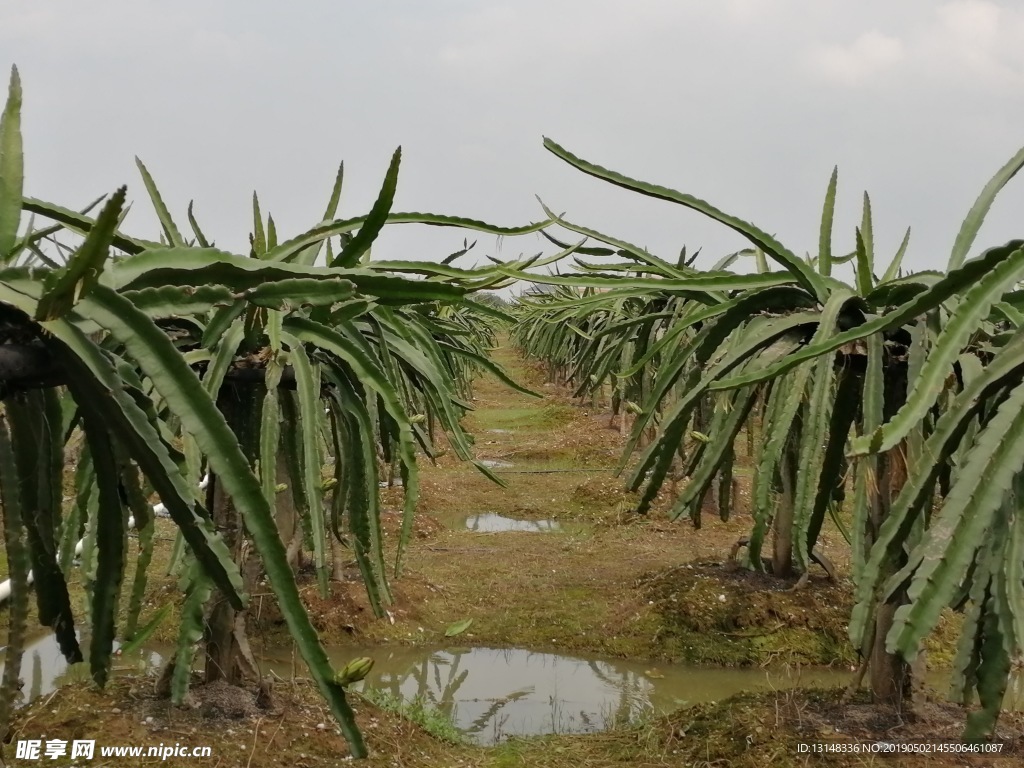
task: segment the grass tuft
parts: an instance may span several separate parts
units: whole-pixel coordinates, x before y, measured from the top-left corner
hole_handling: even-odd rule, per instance
[[[367,688],[357,693],[361,698],[384,710],[400,716],[419,726],[426,732],[440,741],[457,746],[466,745],[467,741],[450,716],[431,704],[422,696],[417,696],[409,700],[404,699],[388,691],[377,688]]]

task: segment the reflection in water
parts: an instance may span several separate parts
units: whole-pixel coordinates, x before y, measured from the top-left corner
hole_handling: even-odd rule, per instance
[[[362,685],[384,690],[407,701],[417,697],[448,714],[463,733],[480,744],[494,743],[508,736],[595,731],[632,721],[647,714],[670,711],[685,706],[724,699],[741,692],[799,687],[841,687],[849,683],[850,672],[816,668],[763,670],[686,667],[583,656],[567,656],[516,649],[469,648],[437,649],[345,646],[327,650],[336,669],[355,657],[368,656],[376,660],[373,669]],[[50,693],[61,683],[89,680],[88,664],[67,666],[52,635],[39,638],[25,649],[20,673],[25,683],[21,703]],[[114,660],[114,672],[144,674],[161,665],[172,649],[154,647]],[[263,667],[287,678],[292,675],[291,652],[281,649],[263,659]],[[1024,709],[1024,674],[1015,674],[1009,684],[1005,705],[1009,709]],[[932,673],[929,681],[940,693],[948,689],[948,671]]]
[[[556,532],[561,530],[560,524],[553,520],[524,520],[506,517],[495,513],[483,513],[466,518],[466,528],[471,531],[492,533],[497,532]]]
[[[43,676],[42,671],[43,667],[40,655],[37,653],[32,655],[32,674],[29,692],[28,701],[34,700],[40,696],[42,692],[42,686]],[[19,677],[24,683],[24,661],[25,657],[23,654],[21,668],[22,672]],[[59,660],[63,661],[63,656],[61,655]]]
[[[657,669],[635,662],[555,655],[518,649],[473,648],[438,651],[362,649],[357,653],[373,656],[377,663],[363,685],[386,690],[394,696],[409,700],[417,697],[448,714],[460,730],[478,743],[493,743],[511,735],[532,735],[548,733],[591,732],[634,721],[647,714],[671,711],[682,706],[720,699],[742,691],[809,685],[841,686],[849,680],[848,673],[823,670],[790,675],[782,671],[704,669],[669,666]],[[336,660],[337,665],[354,656],[350,649]]]
[[[337,666],[358,655],[368,655],[377,662],[363,685],[386,690],[394,696],[410,700],[418,697],[449,715],[459,730],[480,744],[494,743],[508,736],[597,731],[634,721],[645,715],[672,711],[681,707],[716,701],[744,692],[794,688],[844,687],[850,682],[851,672],[824,668],[728,669],[669,665],[653,667],[650,663],[539,653],[523,649],[468,648],[447,650],[365,648],[334,651],[331,658]],[[1008,709],[1024,709],[1024,675],[1017,675],[1010,681],[1005,704]],[[940,697],[948,690],[949,671],[935,671],[929,680]]]
[[[51,692],[61,685],[69,683],[90,680],[88,663],[68,665],[53,634],[48,634],[34,639],[26,646],[21,662],[20,677],[24,684],[18,705],[22,705]],[[146,673],[162,664],[164,656],[153,650],[142,650],[113,659],[112,672]],[[0,650],[0,661],[6,656],[5,652]],[[0,662],[0,675],[5,663]],[[87,649],[87,643],[83,643],[83,651]]]

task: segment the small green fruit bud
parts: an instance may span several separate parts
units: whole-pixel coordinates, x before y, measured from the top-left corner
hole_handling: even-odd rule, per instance
[[[344,687],[352,683],[357,682],[365,678],[372,668],[374,664],[373,658],[365,657],[360,657],[349,662],[341,671],[336,673],[335,678],[335,682]]]

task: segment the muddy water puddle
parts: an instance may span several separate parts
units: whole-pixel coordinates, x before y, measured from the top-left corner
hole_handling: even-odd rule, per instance
[[[357,656],[369,656],[376,662],[367,679],[353,687],[358,690],[370,688],[387,693],[390,699],[418,700],[447,714],[467,739],[486,746],[512,736],[595,732],[655,714],[722,699],[743,692],[789,689],[795,687],[844,687],[850,680],[849,672],[818,668],[786,669],[719,669],[655,664],[593,656],[544,653],[523,649],[465,648],[432,649],[378,646],[327,649],[335,669]],[[23,702],[47,695],[62,684],[89,680],[87,664],[67,666],[52,636],[44,636],[28,647],[22,660]],[[172,648],[151,648],[113,659],[114,674],[152,674],[169,656]],[[291,652],[275,651],[260,659],[265,672],[288,680],[293,672]],[[1024,709],[1024,675],[1011,679],[1006,707]],[[949,673],[936,672],[930,682],[943,690]],[[296,674],[308,674],[299,660]]]
[[[83,682],[91,679],[87,662],[69,665],[61,652],[54,636],[48,633],[32,639],[23,652],[20,671],[20,677],[24,685],[22,690],[20,703],[24,704],[40,696],[47,696],[62,685],[77,682]],[[151,647],[113,658],[111,666],[113,674],[144,674],[161,666],[173,652],[173,647],[157,648]],[[0,650],[0,671],[6,666],[6,647]],[[88,652],[87,643],[79,638],[84,653]]]
[[[466,518],[465,528],[470,531],[484,533],[515,532],[559,532],[563,530],[561,524],[555,520],[530,520],[511,518],[495,513],[482,513]]]
[[[534,736],[556,733],[592,733],[694,705],[722,700],[742,692],[783,691],[793,688],[844,688],[852,678],[849,671],[824,668],[728,669],[655,664],[593,656],[544,653],[523,649],[465,648],[434,649],[376,647],[330,652],[333,665],[340,666],[358,655],[374,658],[375,666],[357,690],[373,689],[386,693],[390,699],[417,700],[446,714],[466,739],[485,746],[516,736]],[[1024,676],[1014,679],[1007,696],[1007,707],[1024,708]],[[948,673],[938,672],[931,683],[945,689]]]
[[[656,666],[628,661],[535,652],[523,649],[466,648],[429,651],[418,649],[363,649],[377,663],[363,684],[409,701],[417,698],[447,714],[467,738],[482,745],[492,744],[512,736],[595,732],[631,722],[651,714],[667,712],[689,705],[721,699],[742,691],[790,687],[796,684],[839,686],[848,681],[847,674],[818,669],[798,676],[763,671],[702,669],[673,666]]]

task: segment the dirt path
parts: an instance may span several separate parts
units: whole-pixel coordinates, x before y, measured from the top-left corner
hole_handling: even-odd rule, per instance
[[[323,642],[328,645],[396,643],[435,646],[453,642],[444,636],[448,626],[471,619],[471,627],[455,642],[480,646],[519,646],[541,651],[588,652],[631,658],[714,665],[810,664],[847,666],[856,660],[846,630],[852,597],[849,582],[828,583],[822,573],[813,573],[808,588],[792,591],[792,584],[750,571],[723,567],[736,540],[750,532],[751,520],[747,506],[751,471],[744,448],[737,450],[738,488],[730,521],[724,522],[710,509],[700,530],[687,521],[671,522],[666,515],[669,498],[659,499],[648,517],[633,515],[636,499],[624,491],[624,478],[615,474],[624,442],[604,403],[596,412],[573,399],[566,388],[548,383],[542,370],[505,342],[492,355],[513,379],[542,395],[536,398],[513,390],[489,374],[476,380],[472,411],[463,422],[475,439],[476,459],[489,462],[508,487],[501,488],[467,462],[447,453],[434,465],[421,461],[421,498],[402,576],[391,584],[396,601],[387,620],[374,619],[354,566],[349,584],[334,584],[329,600],[321,600],[310,576],[301,589]],[[273,609],[260,625],[251,627],[254,642],[276,650],[291,644]],[[828,520],[819,544],[845,572],[848,547]],[[385,529],[394,537],[400,524],[401,488],[385,492]],[[945,626],[933,648],[944,659],[952,645]],[[487,532],[497,517],[521,530]]]
[[[538,399],[516,392],[489,375],[479,380],[474,393],[474,410],[464,424],[476,437],[475,450],[479,460],[501,462],[494,471],[507,482],[507,488],[499,487],[471,466],[446,456],[435,466],[424,465],[417,535],[409,549],[404,574],[394,585],[398,600],[394,622],[361,623],[366,640],[437,643],[448,625],[473,618],[472,627],[459,641],[477,644],[518,645],[539,649],[583,650],[637,658],[666,656],[666,647],[657,634],[662,623],[637,581],[699,558],[720,561],[748,525],[743,519],[695,530],[688,524],[670,522],[660,515],[640,519],[629,514],[631,502],[614,470],[621,454],[622,437],[609,425],[607,413],[594,414],[574,403],[563,388],[546,384],[540,372],[505,345],[493,357],[517,380],[544,395]],[[481,514],[559,527],[556,532],[481,532],[466,528]]]

